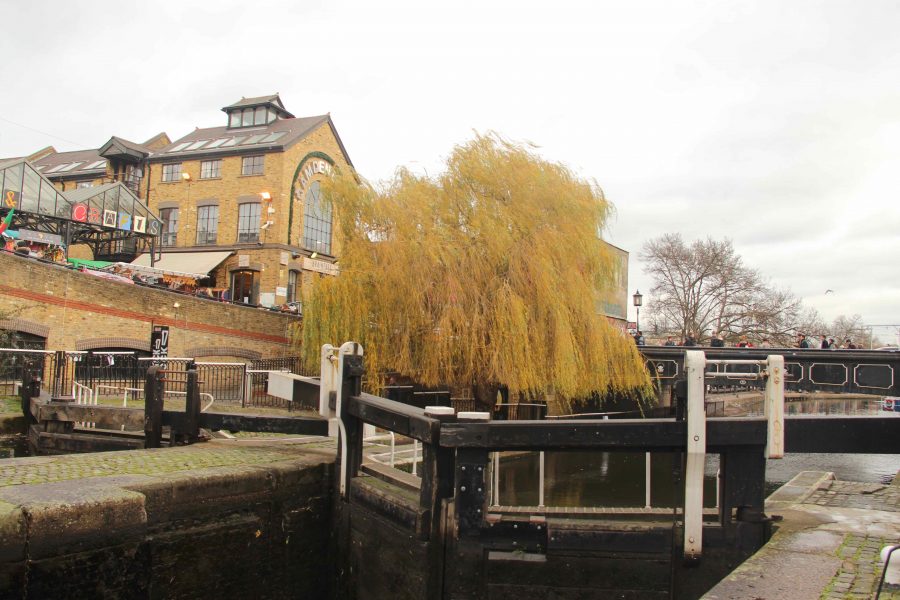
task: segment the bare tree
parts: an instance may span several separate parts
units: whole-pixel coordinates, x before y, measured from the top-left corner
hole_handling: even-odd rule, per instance
[[[645,243],[641,254],[645,272],[654,278],[649,305],[649,320],[654,330],[684,334],[692,333],[701,340],[716,332],[722,332],[728,340],[744,335],[757,342],[767,338],[773,345],[790,345],[799,324],[811,318],[798,299],[789,292],[770,287],[756,270],[746,266],[735,252],[731,240],[697,240],[687,245],[679,234],[666,234]]]

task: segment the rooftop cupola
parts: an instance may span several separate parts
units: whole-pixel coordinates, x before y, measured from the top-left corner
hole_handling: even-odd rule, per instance
[[[286,110],[278,94],[249,98],[244,98],[222,109],[228,116],[228,129],[266,125],[278,119],[284,119],[295,118],[292,114]]]

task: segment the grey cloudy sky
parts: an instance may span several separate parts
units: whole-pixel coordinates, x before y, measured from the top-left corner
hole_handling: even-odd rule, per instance
[[[598,181],[618,208],[607,239],[631,252],[630,289],[650,290],[637,256],[645,239],[676,231],[689,240],[705,236],[730,237],[746,262],[799,296],[826,319],[858,313],[870,324],[900,324],[900,5],[895,1],[848,1],[648,2],[324,2],[32,2],[0,0],[0,52],[4,65],[0,102],[0,156],[18,156],[52,143],[59,151],[99,146],[113,134],[140,142],[163,130],[175,139],[198,127],[225,124],[219,108],[242,97],[279,92],[288,109],[298,116],[331,113],[358,171],[373,182],[388,177],[399,164],[434,174],[453,145],[480,131],[495,130],[508,138],[535,143],[543,155]],[[875,332],[896,341],[896,329]]]

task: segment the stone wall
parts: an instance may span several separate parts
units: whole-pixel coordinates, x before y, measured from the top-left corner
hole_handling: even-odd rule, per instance
[[[330,582],[331,513],[334,451],[330,448],[271,441],[267,443],[216,442],[190,447],[6,460],[0,471],[0,598],[328,598]]]
[[[275,312],[217,302],[157,289],[102,279],[92,275],[6,253],[0,253],[0,270],[4,275],[0,284],[0,311],[15,314],[3,325],[25,331],[43,329],[47,331],[47,350],[65,350],[119,347],[148,351],[153,324],[170,327],[169,356],[186,356],[190,350],[198,356],[247,357],[268,357],[295,354],[290,345],[291,328],[300,322],[296,317]]]

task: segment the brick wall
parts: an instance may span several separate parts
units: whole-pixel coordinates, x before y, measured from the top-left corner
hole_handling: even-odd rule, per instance
[[[97,347],[108,344],[148,349],[153,324],[170,327],[169,356],[185,356],[188,350],[208,356],[281,356],[293,353],[290,344],[291,327],[299,322],[295,317],[258,309],[236,306],[150,288],[106,280],[87,274],[0,252],[0,270],[4,275],[0,287],[0,312],[15,311],[13,318],[48,328],[47,349],[88,349],[86,345]],[[225,354],[230,349],[240,349],[237,353]]]

